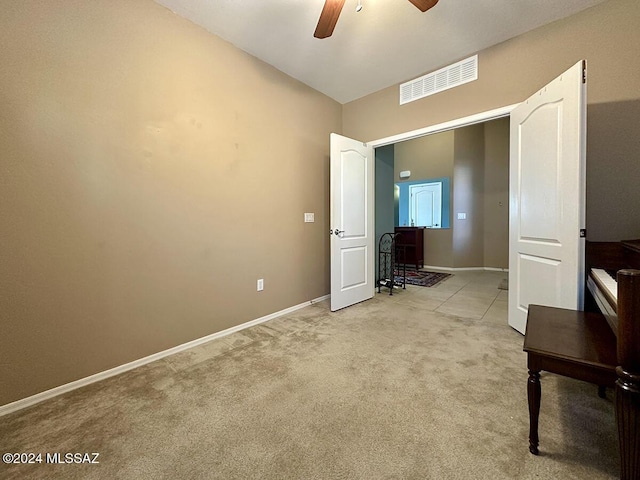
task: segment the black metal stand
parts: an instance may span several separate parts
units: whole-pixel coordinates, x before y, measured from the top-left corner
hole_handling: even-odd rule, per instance
[[[406,271],[404,246],[398,245],[396,241],[401,234],[391,233],[386,233],[381,236],[379,243],[378,276],[377,282],[378,288],[378,293],[380,293],[382,287],[386,287],[390,290],[389,294],[392,295],[394,286],[406,289]],[[399,269],[398,263],[402,263],[402,272],[398,271],[402,276],[402,281],[396,281],[396,265]]]

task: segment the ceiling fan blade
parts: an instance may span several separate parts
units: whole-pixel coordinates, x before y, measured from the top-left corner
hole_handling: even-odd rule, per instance
[[[409,0],[410,2],[423,12],[425,12],[436,5],[438,2],[438,0]]]
[[[317,25],[316,29],[314,33],[314,37],[322,39],[331,36],[345,2],[345,0],[326,0]]]

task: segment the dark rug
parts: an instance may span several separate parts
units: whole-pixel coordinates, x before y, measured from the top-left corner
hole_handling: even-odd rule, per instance
[[[414,268],[406,268],[406,283],[412,285],[427,287],[431,287],[437,284],[443,280],[451,276],[449,273],[433,272],[421,270],[416,271]],[[395,280],[396,284],[402,284],[404,269],[397,269],[395,272]]]

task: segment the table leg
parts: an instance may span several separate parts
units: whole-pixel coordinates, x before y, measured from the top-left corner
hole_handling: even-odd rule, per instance
[[[540,372],[538,371],[529,370],[529,376],[527,386],[528,402],[530,422],[529,447],[530,452],[535,455],[539,454],[538,447],[539,443],[538,432],[538,425],[540,405],[541,395]]]
[[[606,386],[598,386],[598,396],[603,399],[607,398],[606,397]]]
[[[635,480],[640,478],[640,376],[626,371],[619,365],[616,370],[619,378],[616,382],[615,393],[615,411],[618,430],[621,462],[621,480]]]

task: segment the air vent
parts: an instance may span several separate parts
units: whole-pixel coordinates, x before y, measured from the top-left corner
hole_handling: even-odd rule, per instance
[[[402,105],[451,88],[476,80],[478,79],[477,55],[471,57],[400,85],[400,105]]]

